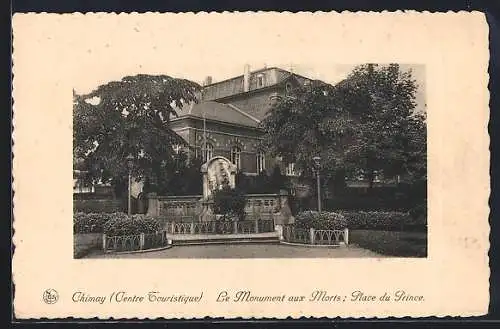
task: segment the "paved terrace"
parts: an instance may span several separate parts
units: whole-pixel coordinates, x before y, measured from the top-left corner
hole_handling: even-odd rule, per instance
[[[214,244],[210,245],[197,245],[175,246],[164,250],[140,253],[128,254],[102,254],[102,252],[96,252],[87,256],[86,258],[169,258],[190,258],[194,259],[237,258],[359,258],[364,257],[379,258],[388,257],[355,246],[343,247],[317,247],[295,246],[280,244]]]

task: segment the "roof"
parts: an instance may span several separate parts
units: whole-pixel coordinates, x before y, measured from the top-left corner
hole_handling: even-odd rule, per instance
[[[205,117],[207,120],[211,120],[246,126],[253,127],[258,127],[259,120],[250,115],[231,104],[225,104],[213,101],[204,101],[195,105],[195,103],[187,104],[181,109],[177,111],[178,118],[173,118],[172,121],[178,120],[184,117],[192,117],[201,118]]]
[[[276,67],[271,67],[250,71],[249,89],[244,91],[244,75],[239,75],[235,77],[207,85],[203,87],[203,99],[208,100],[220,100],[242,95],[248,93],[259,92],[279,85],[292,77],[294,77],[302,83],[307,80],[311,82],[311,79]],[[256,76],[266,71],[265,85],[258,85]]]
[[[232,80],[243,79],[244,74],[242,74],[235,76],[219,81],[208,84],[205,86],[203,87],[209,87],[215,85],[226,83]],[[251,71],[250,73],[253,74],[261,73],[261,72],[273,70],[277,70],[283,72],[290,73],[292,72],[287,71],[277,67],[266,67],[260,69]]]
[[[265,67],[249,72],[252,74],[257,74],[262,72],[274,70],[279,71],[280,75],[277,80],[274,84],[277,84],[289,77],[293,75],[305,79],[311,80],[312,79],[306,77],[284,69],[277,67]],[[216,82],[211,83],[203,87],[209,87],[215,85],[226,83],[232,80],[235,80],[242,79],[244,75],[243,74],[229,78]]]

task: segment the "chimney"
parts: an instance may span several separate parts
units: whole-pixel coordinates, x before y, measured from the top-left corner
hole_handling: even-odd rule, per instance
[[[250,89],[250,65],[246,64],[244,68],[243,86],[243,90],[244,92],[248,92]]]
[[[206,76],[203,82],[203,86],[206,86],[212,84],[212,78],[211,76],[207,76],[207,78]]]

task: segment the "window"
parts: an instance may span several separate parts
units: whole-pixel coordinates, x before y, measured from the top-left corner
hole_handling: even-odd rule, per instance
[[[264,76],[263,74],[259,74],[258,76],[257,74],[257,88],[259,88],[264,87],[265,81]]]
[[[91,193],[95,192],[94,185],[91,181],[87,175],[87,172],[83,171],[74,170],[73,173],[73,193]]]
[[[206,152],[203,153],[205,153],[204,160],[206,162],[212,158],[213,156],[213,145],[211,144],[206,144]]]
[[[179,154],[182,148],[183,147],[179,144],[176,144],[172,146],[173,149],[175,154]]]
[[[295,165],[295,163],[288,163],[286,167],[286,175],[289,176],[296,176]]]
[[[375,170],[373,173],[374,177],[373,178],[373,182],[381,182],[383,179],[383,174],[382,170]]]
[[[241,151],[239,147],[233,147],[231,151],[231,162],[236,165],[239,170],[241,167]]]
[[[260,174],[264,169],[265,171],[265,156],[263,152],[259,152],[257,155],[257,174]]]

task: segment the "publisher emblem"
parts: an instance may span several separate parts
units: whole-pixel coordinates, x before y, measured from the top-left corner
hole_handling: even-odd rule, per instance
[[[54,304],[58,301],[59,297],[59,296],[56,290],[52,289],[48,289],[44,291],[43,295],[43,299],[45,303],[50,304]]]

